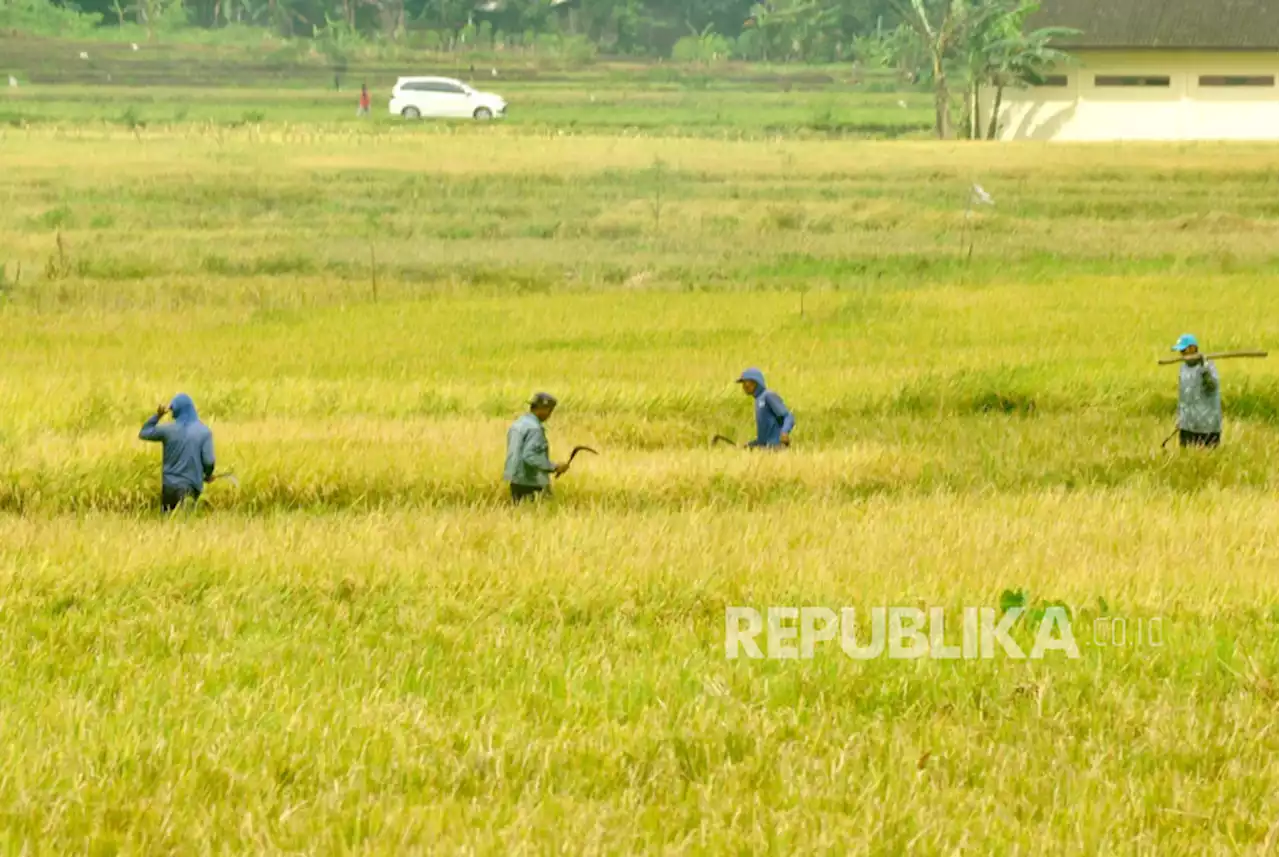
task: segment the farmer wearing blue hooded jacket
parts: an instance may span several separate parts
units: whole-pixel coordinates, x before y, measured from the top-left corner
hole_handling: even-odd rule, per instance
[[[742,386],[745,393],[753,397],[755,410],[757,438],[746,445],[750,448],[769,448],[774,449],[790,446],[790,433],[794,430],[795,420],[779,394],[767,388],[762,372],[756,368],[749,368],[743,372],[737,380]]]
[[[161,405],[145,423],[139,433],[140,440],[161,442],[163,447],[162,490],[162,509],[167,512],[176,508],[186,499],[198,500],[203,487],[212,477],[215,465],[212,432],[199,419],[192,399],[184,393],[179,393],[168,406]],[[167,412],[172,412],[174,422],[161,425],[159,421]]]

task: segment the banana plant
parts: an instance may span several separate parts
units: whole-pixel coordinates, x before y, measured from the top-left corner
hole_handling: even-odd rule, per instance
[[[935,133],[941,139],[949,138],[953,134],[950,114],[949,61],[960,45],[969,22],[979,7],[975,0],[893,0],[893,5],[905,23],[915,35],[921,48],[928,58],[930,76],[934,91],[935,113]]]
[[[1042,83],[1049,69],[1060,68],[1075,61],[1066,51],[1051,47],[1052,41],[1080,33],[1076,30],[1055,27],[1039,29],[1025,34],[1020,32],[992,44],[987,53],[987,64],[984,70],[983,83],[993,88],[994,94],[985,137],[991,141],[997,137],[999,116],[1004,90],[1008,87],[1022,87]]]

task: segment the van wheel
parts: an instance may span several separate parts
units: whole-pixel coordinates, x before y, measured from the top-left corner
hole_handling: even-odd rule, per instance
[[[485,107],[481,107],[476,109],[473,115],[476,120],[481,121],[486,121],[492,119],[493,115],[491,110]]]
[[[411,106],[404,109],[401,114],[403,118],[412,120],[420,118],[421,114],[417,108]]]

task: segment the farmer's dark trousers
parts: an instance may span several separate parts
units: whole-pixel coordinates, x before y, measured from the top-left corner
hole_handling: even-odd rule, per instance
[[[1179,442],[1181,447],[1195,446],[1198,447],[1217,447],[1220,442],[1220,432],[1206,433],[1200,433],[1183,430],[1179,431]]]
[[[512,483],[510,486],[511,495],[513,502],[518,503],[527,500],[536,498],[545,492],[545,488],[541,486],[529,486]]]
[[[162,485],[161,501],[162,511],[167,512],[173,511],[189,498],[194,502],[199,499],[200,493],[184,486],[178,486]]]

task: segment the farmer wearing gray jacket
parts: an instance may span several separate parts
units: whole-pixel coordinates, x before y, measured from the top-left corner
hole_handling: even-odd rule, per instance
[[[212,432],[199,419],[192,399],[184,393],[179,393],[168,406],[160,405],[139,431],[139,439],[163,443],[161,504],[164,511],[172,511],[187,499],[198,500],[203,487],[212,477],[215,465]],[[174,422],[161,425],[159,421],[168,412],[172,413]]]
[[[556,464],[550,460],[548,443],[543,423],[549,419],[557,404],[557,400],[548,393],[536,393],[529,402],[530,412],[517,419],[508,430],[504,480],[510,484],[511,497],[515,503],[550,492],[550,475],[558,476],[569,470],[568,463]]]
[[[1196,337],[1190,334],[1183,334],[1170,350],[1182,353],[1184,360],[1179,372],[1179,394],[1177,416],[1180,446],[1217,447],[1220,441],[1222,426],[1222,408],[1219,376],[1213,363],[1200,355]]]

